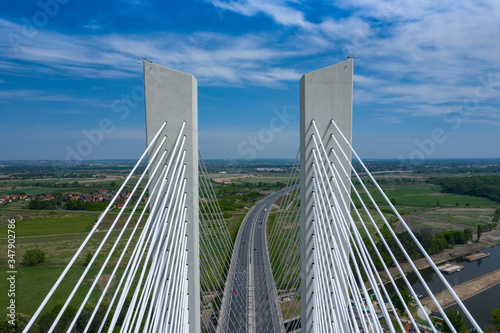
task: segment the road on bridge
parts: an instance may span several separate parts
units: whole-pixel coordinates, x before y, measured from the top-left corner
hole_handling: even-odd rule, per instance
[[[231,281],[229,291],[226,295],[226,301],[227,307],[223,310],[228,314],[223,318],[227,318],[223,331],[228,332],[283,332],[283,327],[279,305],[276,299],[267,251],[266,238],[266,223],[270,210],[278,198],[285,194],[287,190],[280,190],[269,195],[259,201],[250,209],[243,222],[235,246],[233,260],[234,267],[230,277]]]

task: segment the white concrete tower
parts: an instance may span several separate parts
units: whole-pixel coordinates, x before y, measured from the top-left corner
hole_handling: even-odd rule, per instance
[[[314,298],[318,295],[314,295],[314,268],[314,264],[313,235],[314,224],[313,205],[313,185],[312,180],[314,176],[312,165],[314,161],[313,155],[314,143],[312,137],[315,131],[311,121],[314,120],[327,152],[331,155],[330,161],[336,161],[330,149],[334,149],[338,156],[342,156],[340,149],[344,151],[350,159],[350,149],[345,145],[338,147],[331,137],[332,133],[341,145],[343,140],[329,120],[334,120],[348,140],[351,142],[352,122],[353,68],[353,59],[349,60],[303,75],[300,82],[300,154],[301,222],[301,324],[303,333],[309,333],[314,331]],[[346,170],[350,170],[349,162],[342,162]],[[344,178],[344,183],[349,188],[349,180]],[[334,265],[335,263],[322,262],[326,265]],[[345,297],[349,297],[347,289]],[[340,166],[333,166],[340,170]]]
[[[185,159],[186,169],[185,176],[187,197],[186,201],[187,211],[186,219],[187,223],[187,242],[188,284],[189,332],[200,332],[200,288],[199,265],[199,208],[198,175],[198,116],[197,93],[197,82],[194,76],[167,68],[145,61],[143,66],[144,74],[147,142],[149,143],[165,121],[167,121],[166,132],[167,138],[164,144],[165,149],[171,151],[179,131],[184,124],[185,145],[186,155]]]

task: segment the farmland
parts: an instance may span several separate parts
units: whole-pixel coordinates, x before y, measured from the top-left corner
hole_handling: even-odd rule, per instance
[[[0,247],[5,249],[7,245],[7,224],[9,219],[16,219],[16,251],[18,292],[16,296],[18,312],[31,316],[50,288],[98,220],[102,210],[69,210],[65,202],[76,197],[80,200],[101,200],[103,207],[112,195],[121,195],[117,191],[131,163],[107,163],[71,167],[66,166],[45,171],[39,166],[27,169],[20,165],[0,168],[0,194],[9,196],[16,195],[16,199],[0,206]],[[468,177],[463,172],[452,172],[464,166],[459,165],[448,172],[411,172],[393,175],[378,175],[377,179],[391,202],[414,230],[430,229],[433,233],[470,228],[476,231],[477,227],[493,223],[498,216],[500,204],[487,198],[453,193],[442,193],[441,186],[427,182],[428,177]],[[230,168],[221,162],[208,164],[214,190],[225,217],[230,236],[234,240],[245,214],[254,203],[268,193],[286,186],[291,163],[281,161],[282,165],[259,165],[260,171],[247,164]],[[61,303],[85,268],[86,257],[94,252],[111,227],[119,210],[115,204],[90,239],[89,244],[76,260],[76,264],[63,281],[61,289],[56,293],[46,309]],[[46,255],[46,261],[36,266],[27,267],[21,264],[24,253],[32,249],[42,249]],[[360,182],[355,180],[355,188],[351,191],[354,203],[364,221],[366,216],[355,193],[357,191],[368,205],[367,209],[372,213],[376,212]],[[389,217],[389,207],[371,183],[367,182],[366,187],[373,195],[374,201],[379,204],[385,216]],[[117,246],[122,249],[137,222],[138,212],[136,212]],[[28,198],[35,201],[50,200],[49,209],[30,209]],[[97,266],[93,264],[82,285],[89,287],[97,273]],[[109,250],[124,222],[119,222],[103,250]],[[0,264],[5,267],[8,259],[6,251],[0,251]],[[5,296],[8,285],[6,280],[0,280],[0,292]],[[112,286],[115,286],[125,266],[121,264]],[[396,220],[392,216],[388,222],[399,232]],[[75,295],[75,303],[85,297],[81,291]],[[272,210],[270,227],[274,226],[276,210]],[[380,227],[383,223],[382,217],[376,217],[375,222]],[[96,301],[98,293],[94,292],[90,299],[91,303]],[[374,226],[367,225],[369,232],[374,234]],[[125,218],[132,212],[129,207],[125,212]],[[374,165],[376,171],[384,168],[380,165]],[[116,262],[117,258],[112,257],[110,262]],[[105,281],[100,281],[98,285],[102,287]],[[145,206],[141,203],[139,211]],[[361,222],[355,220],[359,227]],[[102,263],[104,258],[97,259]]]

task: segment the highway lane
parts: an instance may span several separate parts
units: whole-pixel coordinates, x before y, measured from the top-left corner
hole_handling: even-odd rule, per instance
[[[285,194],[285,190],[280,190],[269,195],[259,201],[250,209],[243,222],[239,232],[239,239],[235,245],[235,252],[233,258],[234,269],[230,277],[231,279],[227,302],[226,313],[227,322],[223,327],[225,332],[263,332],[282,332],[281,316],[274,296],[272,277],[268,260],[265,238],[266,234],[266,223],[269,212],[275,201],[281,196]]]

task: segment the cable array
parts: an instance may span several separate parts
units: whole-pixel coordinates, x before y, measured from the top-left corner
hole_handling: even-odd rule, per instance
[[[297,155],[285,188],[286,192],[278,203],[280,205],[273,222],[272,217],[267,228],[267,242],[268,254],[270,263],[278,302],[281,310],[285,328],[290,332],[299,327],[300,313],[300,220],[300,216],[299,159],[298,153]]]
[[[204,161],[199,151],[199,171],[200,225],[200,266],[201,300],[201,318],[202,328],[211,332],[215,332],[219,324],[222,301],[228,275],[233,244],[216,195],[206,168]]]
[[[311,240],[301,240],[300,187],[298,153],[285,189],[260,200],[261,207],[251,210],[268,219],[268,223],[247,223],[248,215],[243,221],[234,245],[203,159],[199,151],[198,168],[200,275],[200,305],[201,329],[210,332],[255,331],[255,323],[268,326],[269,331],[291,332],[300,329],[301,273],[301,242],[313,241],[313,329],[319,332],[365,332],[406,331],[409,324],[416,333],[426,330],[437,332],[436,326],[421,303],[397,257],[404,257],[451,331],[456,332],[445,312],[434,296],[390,223],[385,206],[390,208],[415,245],[477,331],[482,331],[352,147],[335,122],[331,119],[328,141],[335,148],[327,148],[313,119],[310,151],[305,152],[312,156],[310,180],[312,185],[310,193],[313,231]],[[186,332],[189,328],[188,283],[188,220],[187,155],[185,123],[177,130],[173,147],[163,148],[168,137],[160,135],[168,128],[165,121],[59,277],[23,331],[27,332],[36,327],[41,331],[124,332]],[[268,291],[272,309],[258,318],[250,318],[259,300],[254,298],[254,283]],[[54,304],[53,295],[64,300],[48,325],[37,320]],[[266,253],[258,262],[250,263],[258,246]],[[351,153],[359,161],[364,173],[358,173],[351,163]],[[86,261],[85,269],[81,265],[85,251],[94,252]],[[393,265],[400,277],[398,282],[389,269]],[[241,240],[243,235],[252,235],[248,244]],[[141,170],[141,165],[147,154],[149,163]],[[268,217],[274,203],[280,208]],[[61,285],[72,286],[66,295]],[[378,191],[377,201],[374,195],[370,189]],[[410,303],[416,303],[417,315]],[[246,292],[234,293],[240,287]],[[119,210],[117,203],[124,200]],[[78,277],[70,281],[69,275]],[[409,301],[406,292],[414,299]]]
[[[313,157],[312,174],[313,222],[314,292],[314,330],[320,332],[334,331],[345,332],[362,332],[405,331],[406,322],[402,321],[396,309],[404,308],[404,314],[416,332],[421,332],[423,327],[436,332],[436,328],[428,313],[424,311],[418,295],[412,287],[394,253],[395,249],[387,243],[397,244],[397,251],[401,251],[437,308],[441,316],[454,333],[454,328],[405,249],[380,207],[381,203],[376,201],[368,188],[374,186],[381,194],[384,200],[384,205],[388,205],[436,274],[453,296],[463,312],[480,333],[480,328],[455,293],[388,198],[382,190],[333,120],[330,124],[338,135],[331,134],[327,139],[337,147],[348,146],[349,154],[341,149],[327,149],[313,119],[311,123],[314,129],[312,136],[313,146],[310,152]],[[401,283],[397,284],[390,272],[382,251],[390,257],[390,261],[397,269],[406,288],[419,309],[419,319],[409,307],[410,301],[402,295]],[[357,158],[373,185],[367,185],[352,165],[350,159],[350,151]],[[390,231],[383,235],[375,219]],[[351,170],[360,185],[359,189],[352,181]],[[342,137],[342,142],[338,142],[337,137]],[[377,247],[377,240],[383,245]],[[369,203],[365,203],[364,198],[368,198]],[[346,161],[349,168],[344,167]]]
[[[51,333],[55,330],[69,332],[75,329],[84,332],[118,331],[123,332],[182,332],[188,329],[188,282],[186,218],[187,208],[186,170],[185,123],[177,131],[175,142],[169,150],[162,149],[167,136],[160,139],[162,132],[166,130],[166,121],[161,127],[143,154],[96,223],[33,316],[23,332],[27,332],[35,325],[40,325],[36,321],[51,299],[61,285],[74,284],[67,279],[68,271],[82,271],[76,264],[81,258],[85,249],[95,251],[68,295],[64,295],[65,301],[49,328],[41,329]],[[148,164],[141,173],[136,173],[148,153]],[[124,197],[125,201],[115,214],[115,202]],[[65,320],[63,325],[61,318],[71,316],[71,321]],[[103,233],[103,225],[110,224],[109,228]],[[90,288],[84,281],[92,280]],[[96,250],[90,245],[98,242]]]

